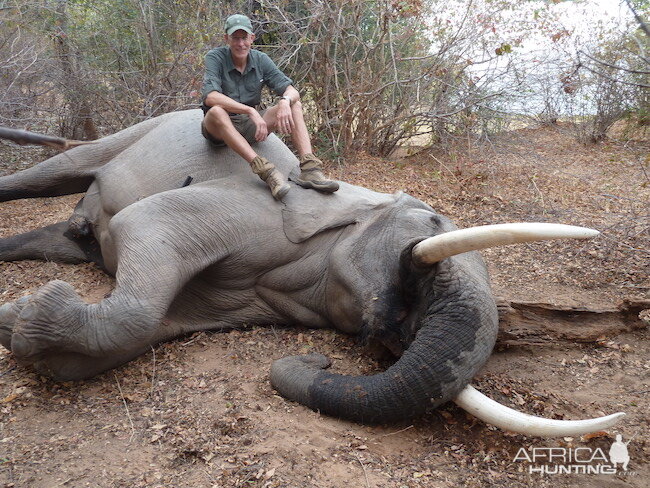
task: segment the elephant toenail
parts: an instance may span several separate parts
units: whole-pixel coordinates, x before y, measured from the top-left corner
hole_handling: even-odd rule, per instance
[[[11,340],[11,349],[14,354],[18,357],[29,357],[32,353],[32,347],[29,342],[22,334],[14,333]]]
[[[0,322],[13,322],[17,315],[14,303],[6,303],[0,307]]]
[[[38,308],[33,304],[26,304],[20,313],[19,316],[20,319],[27,322],[30,321],[36,317],[38,313]]]

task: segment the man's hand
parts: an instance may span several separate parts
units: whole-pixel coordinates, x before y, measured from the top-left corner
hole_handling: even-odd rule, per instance
[[[277,126],[277,130],[281,133],[290,134],[294,128],[294,122],[292,114],[290,102],[285,99],[281,99],[278,103],[278,109],[276,114]]]
[[[261,142],[267,139],[268,133],[268,127],[266,122],[262,116],[256,110],[252,110],[250,116],[251,119],[256,126],[255,138],[257,142]]]

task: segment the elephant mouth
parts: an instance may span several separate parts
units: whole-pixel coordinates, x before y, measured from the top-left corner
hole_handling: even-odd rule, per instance
[[[423,240],[413,248],[412,257],[415,264],[423,267],[430,266],[446,258],[463,253],[503,245],[555,239],[582,239],[594,237],[600,233],[596,230],[568,225],[544,223],[511,223],[476,227],[448,232]],[[457,405],[482,421],[506,430],[523,434],[545,437],[554,437],[585,434],[606,429],[614,425],[626,413],[620,412],[597,418],[581,420],[556,420],[534,416],[517,411],[499,403],[482,394],[471,385],[467,385],[453,400]]]

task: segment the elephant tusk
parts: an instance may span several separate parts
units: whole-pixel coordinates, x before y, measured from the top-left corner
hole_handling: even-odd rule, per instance
[[[533,436],[550,437],[581,435],[606,429],[614,425],[625,413],[621,412],[598,418],[582,420],[558,420],[541,418],[520,412],[500,404],[481,393],[470,385],[467,385],[453,401],[460,407],[481,420],[487,423],[509,431]]]
[[[587,228],[560,224],[542,223],[510,223],[506,224],[488,225],[456,230],[428,238],[417,244],[413,249],[412,253],[413,261],[420,266],[429,266],[444,259],[461,253],[503,245],[545,240],[569,238],[584,239],[596,236],[600,232]]]

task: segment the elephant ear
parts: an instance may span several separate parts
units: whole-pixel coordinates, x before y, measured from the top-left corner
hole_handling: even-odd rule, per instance
[[[288,239],[294,243],[300,243],[323,231],[360,222],[377,209],[394,204],[401,197],[402,191],[391,195],[379,193],[363,188],[340,182],[339,190],[331,194],[326,194],[294,186],[283,200],[284,206],[282,212],[284,232]]]

